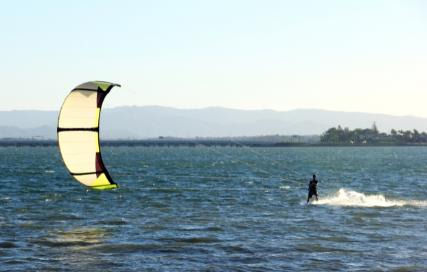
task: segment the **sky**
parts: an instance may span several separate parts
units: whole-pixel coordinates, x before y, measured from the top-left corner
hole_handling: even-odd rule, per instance
[[[0,77],[1,81],[0,110],[59,110],[65,98],[74,87],[86,81],[101,80],[122,84],[123,88],[114,88],[105,101],[105,107],[157,105],[184,109],[222,107],[247,110],[268,109],[283,111],[298,109],[320,109],[336,111],[377,113],[401,116],[409,115],[427,118],[427,1],[248,1],[125,1],[75,1],[4,1],[0,2]]]

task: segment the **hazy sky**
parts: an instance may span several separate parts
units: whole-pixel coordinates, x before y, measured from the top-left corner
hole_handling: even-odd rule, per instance
[[[311,108],[341,111],[351,111],[427,117],[427,13],[427,1],[204,1],[0,1],[1,56],[0,65],[1,90],[0,95],[0,110],[26,109],[59,110],[70,90],[81,83],[92,80],[101,80],[119,83],[125,88],[115,88],[105,102],[112,107],[127,105],[157,105],[181,108],[201,108],[215,106],[242,109],[272,109],[282,111],[303,108]]]

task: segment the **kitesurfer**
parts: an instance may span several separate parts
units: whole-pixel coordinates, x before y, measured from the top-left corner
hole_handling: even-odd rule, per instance
[[[308,191],[309,191],[308,195],[307,204],[309,203],[309,199],[314,195],[316,196],[316,201],[318,201],[318,192],[317,190],[318,180],[316,180],[316,174],[313,174],[313,178],[314,179],[310,180]]]

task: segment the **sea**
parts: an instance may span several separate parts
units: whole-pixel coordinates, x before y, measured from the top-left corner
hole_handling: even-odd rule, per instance
[[[83,186],[72,178],[63,163],[57,147],[0,147],[0,271],[427,271],[427,147],[413,147],[297,147],[293,148],[179,147],[101,147],[103,160],[111,176],[121,188],[110,190],[96,190]],[[313,173],[317,173],[319,198],[306,205],[309,181]]]

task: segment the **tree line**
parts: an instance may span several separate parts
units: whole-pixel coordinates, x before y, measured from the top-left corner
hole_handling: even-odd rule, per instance
[[[330,128],[323,133],[320,137],[320,141],[324,143],[357,143],[380,142],[426,142],[426,138],[427,136],[426,132],[420,132],[416,129],[404,131],[405,130],[398,130],[392,129],[388,134],[384,132],[380,132],[375,122],[374,122],[371,128],[362,129],[358,128],[351,131],[347,126],[343,129],[340,125],[336,128],[334,127]]]

